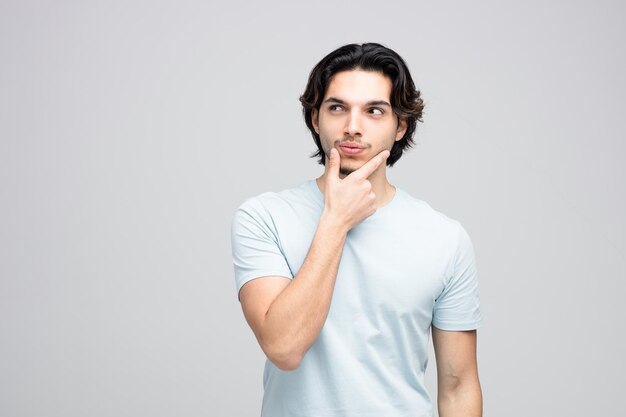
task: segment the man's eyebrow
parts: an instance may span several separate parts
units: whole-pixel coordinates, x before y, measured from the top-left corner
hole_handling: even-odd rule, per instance
[[[334,103],[345,104],[345,101],[342,100],[334,97],[330,97],[323,102],[328,103]]]
[[[386,106],[391,107],[390,103],[386,102],[388,101],[380,100],[376,100],[374,101],[370,101],[366,103],[367,105],[372,106]]]
[[[369,101],[365,104],[368,106],[386,106],[391,107],[390,103],[384,100],[372,100],[374,101]],[[338,98],[332,97],[330,97],[323,102],[325,103],[334,103],[343,104],[347,103],[345,101]]]

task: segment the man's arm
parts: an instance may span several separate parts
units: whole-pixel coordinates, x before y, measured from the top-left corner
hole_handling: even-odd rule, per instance
[[[438,386],[438,408],[440,417],[482,417],[482,394],[478,375],[476,353],[476,331],[445,331],[432,326],[433,343],[436,357]]]
[[[308,253],[301,268],[292,280],[282,277],[265,277],[250,281],[241,288],[240,297],[244,314],[266,356],[277,366],[284,370],[292,370],[298,367],[304,355],[318,336],[327,318],[339,264],[347,233],[350,229],[375,212],[375,196],[367,179],[388,157],[389,151],[383,151],[360,168],[343,179],[339,178],[340,157],[336,149],[332,149],[328,162],[324,196],[325,206]]]

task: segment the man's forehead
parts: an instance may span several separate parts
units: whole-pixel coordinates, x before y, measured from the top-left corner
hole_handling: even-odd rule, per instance
[[[391,89],[391,80],[379,71],[366,71],[358,69],[339,72],[332,76],[326,90],[324,100],[332,97],[345,102],[362,103],[366,103],[374,101],[390,101]]]

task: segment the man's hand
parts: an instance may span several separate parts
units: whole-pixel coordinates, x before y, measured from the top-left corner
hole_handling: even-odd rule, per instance
[[[328,163],[328,169],[325,182],[325,210],[329,216],[338,220],[339,224],[344,225],[349,230],[371,215],[376,211],[376,196],[372,190],[372,186],[368,178],[381,164],[385,162],[390,154],[388,150],[384,150],[370,160],[357,170],[342,179],[339,177],[340,161],[339,152],[333,147],[330,151]]]

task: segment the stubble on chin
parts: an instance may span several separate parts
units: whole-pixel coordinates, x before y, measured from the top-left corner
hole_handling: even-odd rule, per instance
[[[353,168],[340,167],[339,172],[341,177],[343,178],[349,175],[356,170],[352,169]]]

